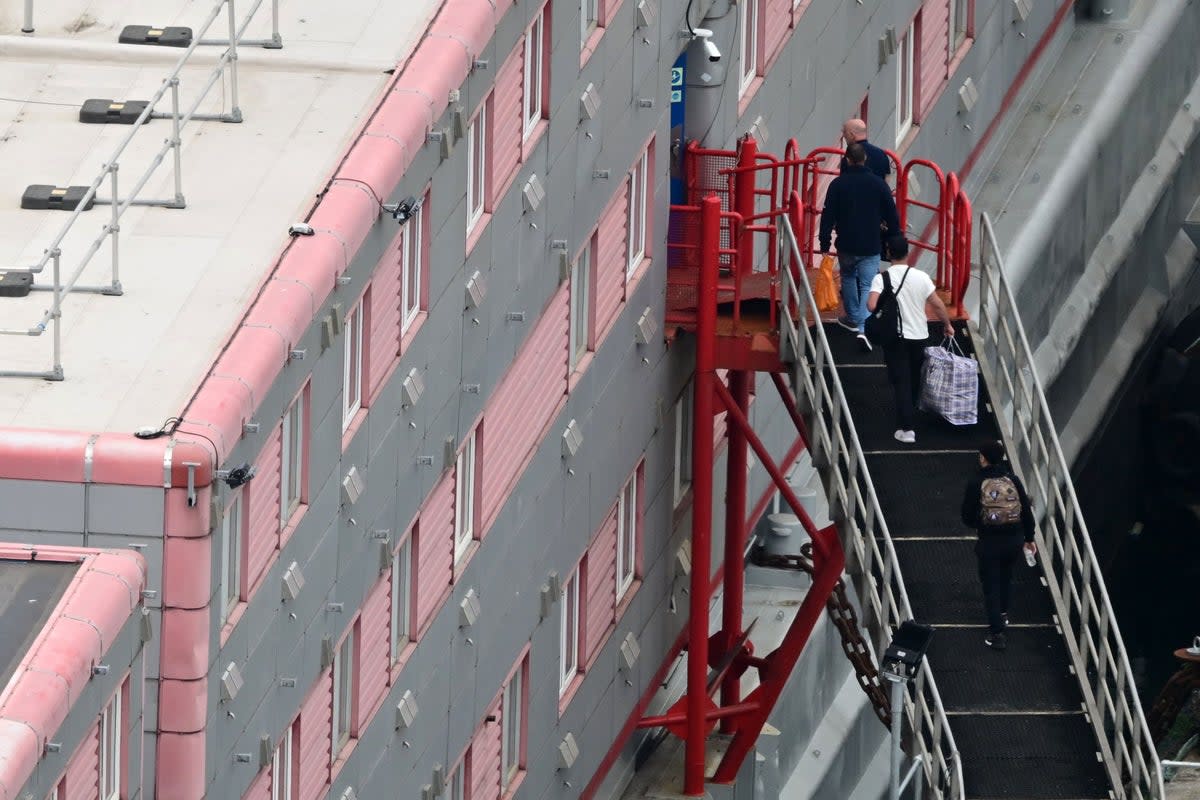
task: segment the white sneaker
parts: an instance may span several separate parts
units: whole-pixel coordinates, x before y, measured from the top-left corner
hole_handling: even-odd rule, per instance
[[[860,333],[856,336],[861,350],[865,353],[869,353],[872,352],[872,346],[865,334]]]
[[[911,430],[907,430],[897,429],[894,434],[894,438],[898,441],[910,444],[915,443],[916,439],[915,432]]]

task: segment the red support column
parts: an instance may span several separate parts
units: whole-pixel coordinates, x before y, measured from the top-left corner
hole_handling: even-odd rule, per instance
[[[722,646],[726,653],[739,641],[743,616],[745,520],[746,515],[748,446],[745,433],[739,425],[728,425],[726,508],[726,523],[724,557],[724,588],[722,614]],[[748,411],[752,373],[741,369],[729,372],[729,389],[742,414],[746,415]],[[721,686],[721,706],[729,706],[741,702],[739,671],[735,669],[728,672]],[[732,732],[734,723],[733,719],[723,718],[721,727],[723,732]]]
[[[738,161],[739,172],[735,173],[733,207],[729,210],[736,211],[745,220],[749,220],[754,215],[755,205],[755,184],[758,172],[752,168],[756,165],[758,149],[756,140],[748,135],[740,142]],[[748,274],[753,271],[754,263],[753,235],[742,226],[736,233],[738,244],[736,271],[743,274]]]
[[[701,797],[704,793],[708,698],[707,687],[708,659],[708,621],[709,617],[713,488],[715,362],[718,253],[720,242],[720,200],[712,194],[701,201],[700,248],[693,425],[693,496],[692,559],[689,602],[687,688],[687,733],[685,742],[684,795]]]

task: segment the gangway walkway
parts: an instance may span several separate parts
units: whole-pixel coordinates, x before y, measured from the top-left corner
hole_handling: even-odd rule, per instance
[[[967,798],[1071,798],[1109,798],[1109,785],[1064,641],[1055,623],[1053,606],[1040,569],[1031,569],[1022,562],[1015,568],[1007,651],[995,651],[984,645],[986,625],[974,551],[975,533],[960,522],[959,509],[965,484],[978,468],[977,447],[983,440],[1000,438],[985,390],[981,392],[978,424],[957,428],[929,414],[917,414],[915,446],[896,442],[892,393],[880,353],[861,354],[851,334],[826,323],[826,335],[893,543],[915,619],[936,628],[928,658],[962,759]],[[970,340],[959,322],[959,343],[970,354]]]

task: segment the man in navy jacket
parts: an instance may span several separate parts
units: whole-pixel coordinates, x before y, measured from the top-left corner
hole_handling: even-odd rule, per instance
[[[820,251],[823,255],[830,251],[832,234],[836,230],[844,315],[837,320],[839,325],[857,334],[860,345],[869,352],[871,346],[864,333],[864,322],[869,314],[866,303],[873,278],[880,271],[881,235],[884,230],[893,235],[901,232],[896,205],[888,185],[865,167],[866,151],[861,143],[853,143],[846,150],[847,167],[828,187],[820,224],[819,239]]]
[[[852,144],[857,143],[861,144],[866,151],[866,165],[867,169],[885,181],[891,173],[891,160],[886,151],[868,141],[868,132],[866,123],[860,119],[850,119],[843,124],[842,137],[847,147]],[[840,169],[843,173],[849,164],[843,156]]]

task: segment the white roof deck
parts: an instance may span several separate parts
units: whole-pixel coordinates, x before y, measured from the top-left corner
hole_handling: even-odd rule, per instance
[[[279,4],[283,49],[239,47],[239,103],[245,122],[194,121],[182,132],[182,187],[188,208],[131,207],[121,219],[119,263],[123,297],[75,294],[63,298],[62,351],[66,381],[0,377],[0,426],[118,432],[158,423],[181,412],[287,241],[288,224],[302,217],[389,78],[385,72],[407,57],[442,1],[290,0]],[[21,210],[21,196],[28,184],[89,185],[131,128],[125,125],[80,124],[77,111],[85,99],[149,100],[183,53],[181,48],[117,44],[125,25],[201,26],[217,0],[35,0],[35,34],[21,35],[21,2],[0,9],[0,271],[34,265],[70,217],[69,212]],[[171,120],[152,120],[138,132],[119,161],[120,194],[125,197],[170,135]],[[0,336],[0,370],[44,371],[52,365],[50,330],[39,337]],[[61,247],[64,281],[110,218],[110,206],[98,205],[80,216]],[[34,292],[22,299],[0,297],[0,328],[29,328],[37,323],[52,301],[49,292]],[[201,45],[180,75],[182,111],[192,104],[225,48]],[[107,240],[82,274],[81,285],[109,283],[112,246]],[[174,194],[169,154],[139,197],[164,200]],[[271,2],[264,0],[244,36],[263,40],[270,35]],[[229,91],[228,72],[200,106],[200,112],[220,113]],[[227,37],[225,9],[205,38]],[[239,0],[236,15],[242,19],[253,3]],[[36,282],[50,283],[49,265]],[[169,94],[157,108],[170,111]],[[97,197],[110,196],[107,180]]]

